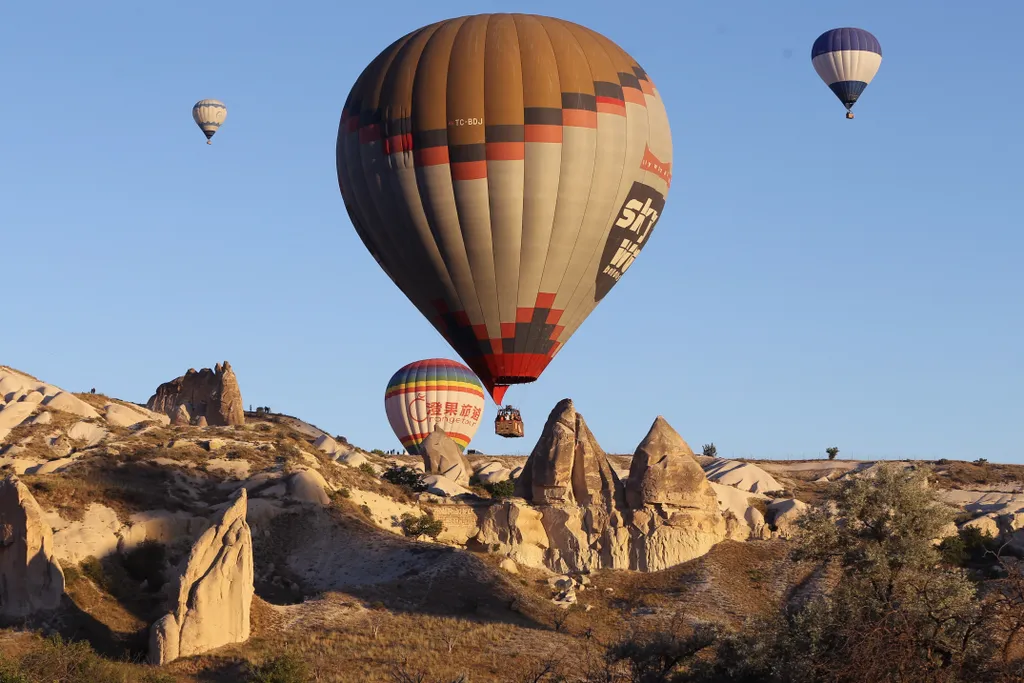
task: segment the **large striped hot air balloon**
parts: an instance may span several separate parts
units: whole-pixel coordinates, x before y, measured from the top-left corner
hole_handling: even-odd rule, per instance
[[[207,144],[212,144],[211,138],[217,131],[226,119],[227,113],[227,109],[223,102],[213,99],[202,99],[193,106],[192,112],[193,118],[197,125],[201,128],[207,139]]]
[[[827,31],[817,38],[812,47],[811,55],[813,67],[817,73],[847,109],[847,119],[855,118],[851,109],[876,74],[882,61],[881,45],[870,32],[856,28],[839,28]]]
[[[461,449],[465,449],[479,426],[485,403],[483,388],[480,382],[470,369],[459,363],[444,359],[429,359],[408,364],[394,374],[388,384],[385,395],[385,406],[391,427],[408,453],[420,455],[419,447],[438,423]]]
[[[520,14],[485,14],[442,21],[410,33],[386,48],[360,75],[344,104],[337,143],[337,169],[341,193],[355,229],[379,265],[476,373],[497,403],[509,385],[534,381],[641,252],[662,212],[671,179],[672,144],[666,111],[650,76],[624,51],[599,33],[560,19]]]

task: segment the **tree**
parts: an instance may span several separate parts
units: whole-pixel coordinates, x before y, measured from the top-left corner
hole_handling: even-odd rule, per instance
[[[840,451],[838,447],[832,447],[826,448],[826,452],[829,460],[835,460]]]
[[[708,457],[717,457],[717,449],[712,441],[712,443],[703,445],[702,452],[703,456]]]
[[[800,603],[790,603],[779,612],[755,620],[737,634],[716,639],[711,656],[701,656],[676,677],[639,679],[695,682],[730,681],[808,683],[860,683],[868,681],[908,682],[927,681],[946,683],[1001,679],[991,667],[998,645],[986,621],[992,611],[977,599],[975,586],[963,570],[943,564],[933,542],[953,517],[953,510],[938,501],[923,472],[882,465],[873,477],[852,478],[829,486],[819,503],[799,519],[793,560],[815,562],[824,589]],[[1007,634],[1017,623],[1004,618]]]
[[[987,657],[988,639],[981,637],[980,622],[981,612],[974,585],[962,570],[942,565],[934,541],[954,518],[954,511],[939,501],[927,484],[926,473],[883,464],[874,477],[854,478],[831,486],[818,504],[800,520],[794,559],[830,563],[838,567],[841,579],[831,595],[813,601],[788,627],[801,644],[790,652],[813,653],[814,660],[803,663],[811,669],[825,664],[831,672],[846,671],[833,680],[962,680],[978,670]]]
[[[425,491],[429,488],[427,483],[424,480],[424,475],[417,470],[407,466],[392,466],[382,474],[382,478],[398,486],[405,488],[413,493],[419,493]]]

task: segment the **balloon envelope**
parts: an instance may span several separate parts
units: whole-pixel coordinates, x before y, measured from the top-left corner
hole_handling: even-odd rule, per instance
[[[882,58],[881,46],[877,39],[869,32],[859,28],[840,28],[827,31],[817,38],[812,47],[811,56],[814,69],[849,111],[854,104],[878,71]]]
[[[193,119],[203,132],[209,141],[226,119],[227,113],[227,109],[223,102],[212,99],[203,99],[196,103],[193,107],[192,111]]]
[[[336,151],[339,186],[356,232],[381,267],[478,376],[498,403],[508,385],[535,381],[600,300],[614,286],[646,244],[662,212],[671,180],[672,144],[666,111],[651,78],[626,52],[600,34],[560,19],[518,14],[484,14],[443,21],[412,32],[385,49],[361,74],[343,106]]]
[[[465,449],[479,426],[485,402],[483,388],[477,377],[465,365],[445,359],[429,359],[408,364],[394,374],[388,384],[385,395],[385,406],[391,427],[409,453],[421,455],[420,446],[437,424],[454,440],[461,450]]]

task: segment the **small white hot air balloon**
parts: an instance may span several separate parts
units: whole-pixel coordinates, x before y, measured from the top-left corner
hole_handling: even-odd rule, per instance
[[[194,120],[204,133],[207,139],[207,144],[212,144],[211,138],[217,131],[226,119],[227,113],[227,109],[223,102],[213,99],[203,99],[196,103],[192,109],[192,115]]]

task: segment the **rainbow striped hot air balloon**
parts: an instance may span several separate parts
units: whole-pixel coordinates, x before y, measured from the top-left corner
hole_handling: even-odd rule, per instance
[[[483,385],[468,367],[448,359],[429,359],[411,363],[398,370],[389,381],[385,395],[385,407],[391,427],[407,451],[415,455],[421,455],[420,446],[437,424],[454,440],[461,450],[465,449],[479,426],[485,403]]]
[[[879,69],[882,59],[882,53],[879,41],[869,32],[863,29],[846,27],[834,29],[825,32],[816,39],[812,47],[811,55],[813,67],[819,76],[846,107],[848,120],[854,118],[851,109]]]

